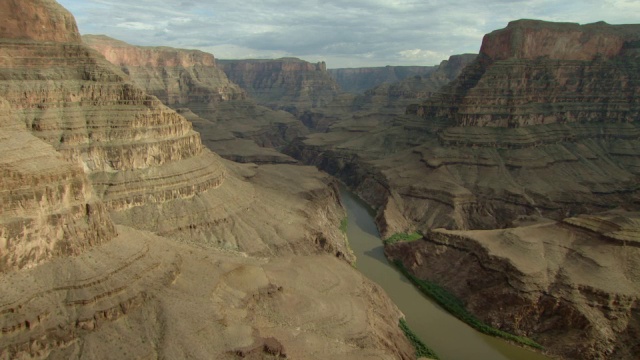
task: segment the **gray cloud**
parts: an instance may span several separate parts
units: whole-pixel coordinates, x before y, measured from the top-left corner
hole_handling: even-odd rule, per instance
[[[338,1],[249,0],[241,2],[214,0],[187,1],[171,0],[57,0],[76,16],[82,34],[105,34],[136,45],[162,45],[186,48],[196,48],[212,52],[219,58],[297,56],[309,61],[326,60],[329,67],[398,65],[428,65],[435,64],[453,54],[478,51],[484,34],[504,26],[511,20],[527,18],[585,23],[602,20],[612,23],[638,22],[634,18],[640,11],[640,2],[632,0],[567,0],[563,1],[535,0],[518,1],[502,0],[469,1],[465,0],[364,0]]]

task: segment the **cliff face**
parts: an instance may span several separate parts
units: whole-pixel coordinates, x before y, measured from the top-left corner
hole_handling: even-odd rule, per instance
[[[115,228],[103,204],[93,193],[91,184],[80,166],[69,163],[53,148],[32,135],[13,113],[8,102],[0,97],[0,144],[3,154],[0,164],[0,261],[0,275],[16,269],[32,267],[52,257],[76,255],[84,251],[89,247],[106,242],[116,235]]]
[[[339,358],[414,358],[413,350],[397,325],[400,312],[379,289],[351,268],[347,261],[354,259],[338,226],[344,216],[333,181],[313,168],[288,165],[259,166],[230,163],[204,148],[198,135],[187,120],[129,81],[128,76],[80,43],[75,24],[67,23],[70,34],[49,34],[42,37],[9,36],[0,40],[0,240],[0,358],[125,358],[218,358],[290,356],[314,358],[315,354]],[[35,30],[59,21],[59,14],[68,14],[53,0],[31,0],[10,3],[12,12],[0,12],[0,23],[6,24],[5,17]]]
[[[187,107],[199,113],[206,113],[214,111],[216,104],[224,101],[245,99],[245,92],[235,84],[229,81],[223,71],[216,66],[216,62],[213,55],[195,50],[176,49],[165,47],[149,47],[133,46],[121,41],[104,36],[90,35],[85,35],[81,38],[85,44],[101,53],[110,62],[118,67],[129,76],[134,83],[159,99],[165,104],[173,108]]]
[[[384,249],[390,258],[399,260],[416,275],[445,287],[464,301],[467,307],[490,324],[524,336],[532,336],[554,354],[569,359],[634,359],[640,350],[640,320],[637,316],[640,310],[640,288],[636,281],[640,256],[637,214],[621,211],[599,216],[569,218],[563,223],[544,222],[510,229],[467,232],[438,230],[429,233],[424,240],[408,243],[396,243]],[[456,271],[450,271],[451,264],[456,264]]]
[[[486,126],[511,127],[555,123],[580,122],[634,122],[640,113],[638,97],[636,90],[639,85],[637,48],[640,37],[640,27],[636,25],[611,25],[600,23],[586,25],[545,23],[540,21],[521,20],[510,23],[505,29],[492,32],[485,36],[478,60],[464,71],[459,78],[440,93],[421,106],[409,110],[426,118],[446,118],[460,126]]]
[[[384,84],[371,89],[365,92],[364,96],[356,100],[356,103],[363,102],[378,103],[387,107],[391,106],[404,108],[417,100],[423,100],[429,98],[443,86],[455,79],[463,70],[468,65],[478,56],[475,54],[452,55],[448,60],[441,61],[443,62],[433,70],[423,75],[419,75],[411,76],[396,82]]]
[[[31,1],[27,3],[19,0],[7,0],[0,3],[0,11],[3,15],[3,22],[0,26],[0,38],[7,39],[14,39],[40,41],[67,42],[77,43],[81,41],[75,20],[71,14],[65,9],[57,5],[54,1],[46,0]]]
[[[296,115],[307,109],[322,106],[330,102],[339,93],[339,87],[327,72],[325,63],[321,62],[314,64],[295,58],[283,58],[272,60],[219,60],[218,63],[230,80],[239,85],[253,98],[260,104],[275,109],[282,109]]]
[[[397,82],[406,78],[417,76],[425,77],[437,69],[437,66],[387,66],[383,67],[346,68],[331,69],[327,70],[340,86],[343,91],[358,94],[378,86],[384,83],[392,83]]]

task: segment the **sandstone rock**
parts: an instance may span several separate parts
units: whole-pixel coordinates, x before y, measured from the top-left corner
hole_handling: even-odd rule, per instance
[[[39,41],[67,42],[80,43],[80,38],[75,20],[71,14],[65,9],[58,5],[55,0],[39,0],[26,2],[19,0],[7,0],[0,3],[0,11],[3,15],[3,21],[0,27],[0,38]]]
[[[290,114],[283,111],[273,111],[255,104],[252,100],[245,99],[245,93],[235,84],[229,81],[224,72],[217,66],[213,55],[195,50],[177,49],[166,47],[146,47],[134,46],[105,36],[85,35],[83,41],[106,57],[110,62],[123,70],[138,85],[190,120],[200,134],[206,146],[223,157],[234,161],[263,163],[267,162],[292,163],[296,160],[279,153],[271,148],[282,146],[294,138],[307,132],[303,125]]]
[[[475,314],[499,328],[534,337],[559,357],[632,359],[638,352],[638,286],[633,280],[637,275],[637,214],[640,210],[640,145],[638,117],[637,25],[613,26],[602,24],[583,26],[524,21],[513,23],[506,30],[487,35],[480,56],[463,70],[457,79],[431,96],[424,104],[407,107],[406,115],[385,117],[379,114],[358,119],[335,116],[325,133],[311,134],[291,144],[285,152],[306,163],[315,165],[339,177],[378,211],[376,220],[383,236],[419,230],[429,234],[428,241],[393,245],[388,255],[401,260],[419,277],[440,283],[460,297]],[[536,42],[546,57],[536,58],[523,47],[530,42]],[[490,39],[509,32],[508,50],[488,48],[504,43]],[[623,41],[617,53],[610,51],[613,37]],[[586,48],[582,50],[574,32],[580,32]],[[568,46],[565,56],[561,44]]]
[[[3,155],[0,160],[0,274],[21,268],[32,267],[54,256],[66,256],[79,254],[91,246],[98,245],[109,240],[117,233],[105,207],[92,191],[92,187],[81,167],[67,162],[49,145],[32,135],[14,115],[7,101],[0,98],[0,145]]]
[[[464,54],[452,56],[424,75],[409,76],[400,81],[385,83],[369,89],[360,95],[344,94],[336,98],[330,103],[323,107],[305,111],[299,118],[307,127],[317,132],[324,132],[333,126],[346,128],[355,131],[367,131],[391,124],[397,116],[405,113],[406,107],[418,101],[428,98],[442,86],[454,79],[476,56],[475,54]],[[363,68],[362,71],[366,72],[369,68]],[[360,69],[350,69],[356,71]]]
[[[235,359],[239,350],[262,345],[261,357],[281,354],[296,358],[356,358],[413,359],[413,350],[396,324],[401,314],[378,287],[365,279],[347,263],[352,258],[338,225],[345,212],[339,205],[334,181],[312,168],[288,165],[258,166],[228,162],[203,147],[199,135],[184,118],[131,82],[128,76],[79,42],[75,24],[66,36],[2,38],[0,46],[0,192],[0,358],[209,358]],[[38,9],[51,5],[53,17],[65,12],[54,2],[32,0],[10,3],[27,12],[0,12],[0,21],[18,14],[18,25],[49,14]]]

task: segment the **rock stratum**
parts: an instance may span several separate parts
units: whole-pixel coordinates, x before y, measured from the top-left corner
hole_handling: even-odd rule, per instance
[[[138,357],[203,358],[319,358],[332,357],[402,359],[414,359],[413,350],[397,325],[400,312],[377,286],[365,279],[347,263],[354,259],[338,226],[344,216],[333,180],[312,168],[289,165],[261,166],[228,162],[205,148],[188,120],[133,83],[129,76],[82,43],[72,16],[53,0],[5,1],[6,11],[0,13],[0,63],[0,147],[2,151],[0,189],[0,358],[134,358]]]
[[[334,117],[326,132],[309,135],[287,147],[286,153],[339,177],[378,211],[376,220],[384,237],[401,232],[423,231],[426,241],[389,246],[387,255],[400,260],[418,277],[431,280],[454,292],[480,318],[497,327],[532,337],[558,357],[574,359],[633,359],[638,352],[638,305],[636,237],[640,204],[640,126],[638,122],[639,82],[637,43],[640,36],[640,25],[566,24],[521,20],[485,36],[479,56],[465,67],[454,81],[432,94],[426,101],[407,106],[405,114],[384,118],[366,117],[362,119]]]
[[[461,126],[480,126],[513,127],[554,123],[587,122],[634,122],[638,118],[639,110],[636,90],[638,86],[639,25],[610,25],[603,22],[585,25],[566,23],[548,23],[532,20],[518,20],[510,23],[505,29],[494,31],[484,37],[479,57],[474,65],[468,67],[463,74],[437,97],[411,111],[427,117],[445,117]]]
[[[145,47],[135,46],[101,35],[84,35],[83,40],[86,44],[101,53],[110,62],[123,70],[135,84],[157,97],[192,122],[195,128],[201,135],[204,145],[224,158],[240,162],[267,163],[295,163],[295,160],[275,150],[299,136],[307,133],[307,129],[289,113],[270,109],[257,104],[251,99],[246,98],[246,92],[229,80],[224,72],[217,66],[213,55],[201,51],[163,47]]]
[[[148,93],[155,96],[165,104],[173,108],[188,108],[198,113],[206,113],[215,111],[216,105],[221,102],[233,100],[243,100],[246,96],[245,92],[227,78],[224,72],[216,65],[214,55],[196,50],[178,49],[167,47],[150,47],[134,46],[118,40],[102,35],[83,35],[82,42],[101,53],[108,61],[117,66],[124,72],[129,75],[132,81]]]
[[[299,115],[305,110],[325,105],[332,101],[340,92],[339,86],[327,71],[325,62],[321,62],[314,64],[295,58],[281,58],[273,60],[219,60],[218,63],[229,79],[244,89],[259,104],[274,109],[279,109],[287,111],[295,115]]]

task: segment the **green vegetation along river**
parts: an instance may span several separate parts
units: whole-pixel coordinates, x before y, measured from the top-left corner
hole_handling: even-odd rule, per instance
[[[435,351],[442,360],[507,360],[511,359],[526,360],[548,360],[549,358],[535,352],[477,332],[453,316],[443,310],[415,288],[410,282],[388,262],[384,255],[382,241],[375,225],[372,211],[365,203],[347,189],[341,186],[341,198],[348,214],[347,235],[352,249],[357,257],[357,267],[360,272],[383,287],[384,289],[405,315],[409,326],[421,339],[428,346]]]

